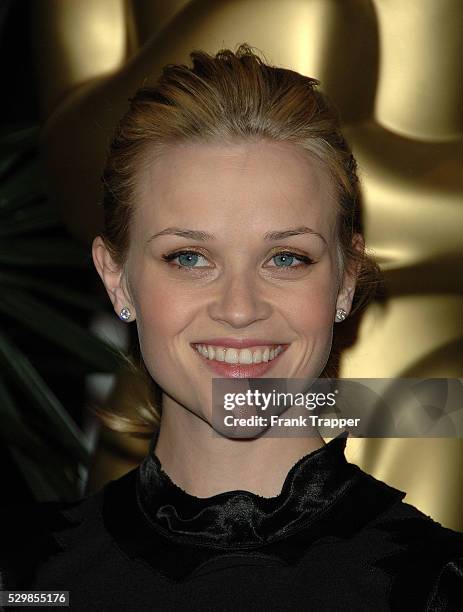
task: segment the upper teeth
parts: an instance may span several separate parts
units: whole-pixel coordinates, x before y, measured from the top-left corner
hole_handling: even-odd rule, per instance
[[[249,364],[267,362],[275,358],[283,349],[281,345],[270,347],[252,347],[239,350],[234,348],[228,348],[224,347],[198,344],[194,346],[202,356],[211,360],[215,360],[233,364],[239,363],[242,364]]]

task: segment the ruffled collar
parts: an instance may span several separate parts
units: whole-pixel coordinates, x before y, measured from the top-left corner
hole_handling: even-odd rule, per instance
[[[348,432],[343,432],[327,444],[303,457],[289,470],[280,493],[276,497],[266,498],[248,491],[236,490],[219,494],[206,498],[199,498],[189,494],[176,485],[163,470],[159,459],[154,452],[157,435],[152,440],[149,453],[140,467],[137,485],[137,496],[142,511],[152,526],[168,538],[220,548],[248,549],[278,540],[306,526],[315,519],[352,485],[358,475],[358,467],[347,462],[344,453]]]
[[[140,560],[170,580],[181,581],[208,571],[211,563],[216,567],[237,563],[248,565],[259,564],[286,566],[297,563],[313,542],[325,536],[350,537],[376,516],[404,497],[405,493],[377,480],[346,460],[344,453],[348,433],[343,432],[327,444],[303,457],[288,471],[281,493],[274,498],[264,498],[247,491],[232,491],[206,498],[197,498],[180,489],[162,469],[160,462],[153,451],[157,438],[152,439],[149,453],[137,468],[105,486],[102,492],[102,517],[105,528],[121,551],[130,558]]]

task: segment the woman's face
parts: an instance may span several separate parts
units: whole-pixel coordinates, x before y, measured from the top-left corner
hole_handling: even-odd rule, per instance
[[[209,421],[211,378],[221,376],[194,347],[198,343],[206,344],[214,339],[259,339],[255,346],[284,345],[285,349],[261,376],[273,378],[313,378],[321,373],[329,357],[336,306],[349,310],[353,286],[345,274],[342,279],[336,235],[334,188],[321,168],[304,154],[303,150],[291,144],[261,141],[229,145],[195,144],[172,146],[139,177],[139,196],[131,230],[131,243],[126,264],[127,299],[136,318],[142,355],[150,373],[170,399]],[[177,235],[190,230],[203,233],[195,236]],[[343,280],[347,286],[341,291]]]

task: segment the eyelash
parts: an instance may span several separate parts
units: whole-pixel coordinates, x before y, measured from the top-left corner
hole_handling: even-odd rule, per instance
[[[189,272],[199,268],[184,266],[177,264],[171,264],[172,261],[182,255],[197,255],[205,257],[202,253],[192,250],[181,250],[168,254],[162,255],[162,259],[167,263],[176,267],[177,269]],[[288,255],[297,259],[303,263],[297,266],[281,267],[281,269],[290,270],[298,270],[302,267],[306,267],[314,264],[315,262],[311,258],[289,251],[280,251],[272,256],[272,258],[283,255]]]

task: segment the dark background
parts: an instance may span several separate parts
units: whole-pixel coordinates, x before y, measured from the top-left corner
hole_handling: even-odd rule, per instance
[[[0,0],[0,70],[2,81],[0,105],[1,112],[0,136],[22,127],[40,125],[40,113],[30,30],[32,4],[31,0]],[[36,336],[12,319],[3,317],[1,326],[8,336],[29,359],[75,421],[82,427],[85,393],[84,382],[85,372],[75,359],[40,337]],[[8,494],[3,496],[4,503],[13,500],[19,502],[33,500],[32,496],[4,443],[0,441],[0,476],[3,490]],[[95,292],[97,278],[90,266],[88,270],[73,270],[73,281],[79,289]],[[81,325],[87,327],[89,322],[87,314],[59,302],[47,301]],[[46,278],[59,284],[63,269],[35,269],[33,273],[39,278]],[[24,410],[28,410],[28,399],[13,387],[9,390]],[[68,234],[63,226],[39,233],[44,238]]]

